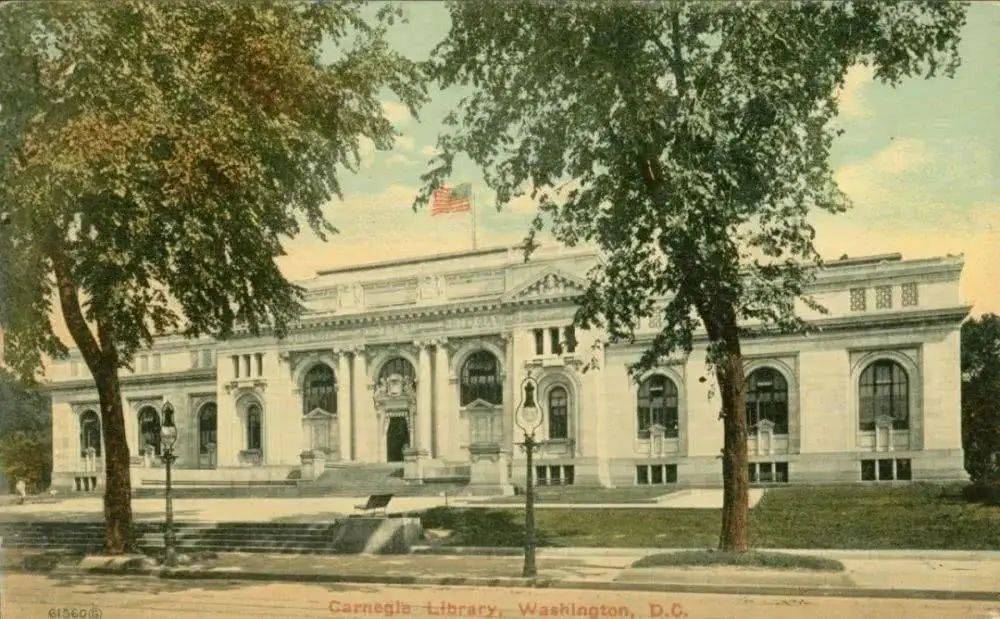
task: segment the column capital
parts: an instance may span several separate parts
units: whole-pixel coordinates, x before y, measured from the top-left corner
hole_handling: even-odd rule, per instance
[[[427,351],[427,349],[435,343],[435,340],[431,339],[418,339],[413,341],[413,345],[417,348],[422,352]]]
[[[440,350],[444,350],[447,351],[446,345],[448,344],[448,338],[445,336],[439,336],[441,337],[436,337],[428,341],[430,344],[436,347]]]

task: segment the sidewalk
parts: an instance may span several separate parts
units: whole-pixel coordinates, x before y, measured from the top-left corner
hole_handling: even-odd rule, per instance
[[[843,572],[722,567],[703,568],[631,568],[633,562],[652,552],[646,549],[539,548],[537,579],[521,578],[522,557],[513,555],[415,553],[408,555],[308,555],[224,553],[181,568],[143,568],[138,571],[166,578],[329,582],[558,588],[602,590],[682,591],[753,594],[958,599],[1000,601],[1000,553],[901,551],[886,553],[813,550],[787,551],[836,558],[846,566]],[[71,575],[86,572],[121,573],[122,569],[108,566],[84,569],[77,560],[65,560],[54,573]],[[5,551],[4,569],[14,569],[28,552]],[[87,558],[87,565],[105,566],[98,557]]]

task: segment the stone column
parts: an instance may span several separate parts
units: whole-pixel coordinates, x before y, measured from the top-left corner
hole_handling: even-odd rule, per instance
[[[337,391],[337,412],[339,431],[339,443],[340,461],[346,461],[354,460],[354,442],[352,438],[353,429],[351,403],[351,386],[352,388],[350,361],[347,350],[335,350],[338,357],[338,366],[336,387]]]
[[[433,439],[432,434],[432,373],[430,353],[430,346],[428,342],[414,342],[419,351],[417,388],[416,435],[416,447],[421,455],[431,455]]]
[[[504,399],[502,423],[502,433],[501,444],[508,453],[513,453],[514,434],[515,430],[513,421],[514,411],[520,397],[518,376],[520,372],[515,371],[515,353],[514,348],[515,338],[513,332],[503,334],[505,362],[505,366],[501,375],[504,383]],[[533,340],[530,345],[534,346]]]
[[[352,383],[353,405],[353,439],[355,459],[361,462],[372,462],[376,460],[377,456],[373,449],[375,445],[375,440],[372,436],[375,424],[372,395],[368,387],[367,366],[365,354],[363,345],[354,348]]]
[[[435,341],[436,350],[434,368],[435,377],[434,388],[436,398],[435,407],[435,437],[433,455],[439,458],[446,458],[453,455],[452,440],[450,429],[458,420],[453,420],[454,412],[452,408],[452,391],[450,381],[449,352],[446,345],[447,341],[444,337]]]

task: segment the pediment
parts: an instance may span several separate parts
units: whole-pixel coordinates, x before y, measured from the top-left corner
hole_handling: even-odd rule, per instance
[[[491,403],[482,399],[477,399],[463,407],[467,411],[475,411],[482,410],[493,411],[502,408],[503,405]]]
[[[334,417],[335,415],[324,410],[320,408],[315,408],[311,411],[302,417],[306,420],[321,419],[329,419]]]
[[[547,299],[573,297],[580,295],[586,290],[587,284],[584,280],[554,268],[549,268],[511,290],[505,297],[505,301],[512,302],[527,301],[537,299]]]

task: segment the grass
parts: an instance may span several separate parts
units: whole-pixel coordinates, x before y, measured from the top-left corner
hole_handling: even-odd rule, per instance
[[[596,490],[592,488],[573,486],[562,486],[558,487],[542,487],[535,490],[535,504],[547,503],[654,503],[657,497],[670,494],[671,490],[667,488],[631,487]],[[484,502],[492,504],[523,504],[525,500],[523,493],[515,496],[499,497],[494,497]]]
[[[751,514],[750,541],[754,548],[900,549],[945,549],[1000,550],[1000,507],[969,502],[962,497],[963,484],[914,484],[902,486],[843,486],[793,487],[770,489]],[[719,509],[543,509],[536,512],[539,544],[553,546],[686,548],[716,546],[721,522]],[[421,515],[425,528],[451,529],[454,533],[443,543],[460,546],[518,546],[523,544],[524,509],[470,508],[435,508]],[[601,490],[589,490],[599,497]]]
[[[649,555],[633,563],[631,567],[706,567],[723,566],[754,567],[784,570],[843,571],[845,566],[839,561],[821,557],[777,552],[753,551],[742,553],[723,552],[708,550],[693,550],[689,551],[679,551]]]

